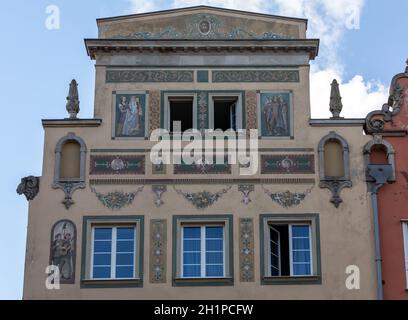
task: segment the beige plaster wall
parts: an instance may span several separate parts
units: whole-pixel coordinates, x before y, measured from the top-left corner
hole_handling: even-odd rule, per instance
[[[308,122],[310,116],[309,95],[309,67],[299,67],[301,83],[244,83],[219,84],[203,83],[179,84],[105,84],[105,67],[97,67],[95,96],[95,116],[104,120],[99,128],[46,128],[43,167],[39,195],[30,202],[24,292],[24,299],[120,299],[339,299],[375,299],[375,277],[372,221],[368,195],[363,177],[364,173],[362,149],[367,140],[360,127],[309,127]],[[153,204],[154,196],[150,186],[146,186],[131,205],[118,211],[113,211],[103,206],[91,191],[89,185],[89,157],[91,148],[145,148],[152,144],[147,141],[111,140],[112,91],[129,90],[293,90],[295,140],[259,140],[260,147],[275,148],[313,148],[315,155],[315,175],[262,175],[262,177],[287,178],[315,178],[316,182],[311,192],[299,206],[288,209],[283,208],[271,201],[258,184],[250,195],[252,201],[247,207],[241,202],[242,196],[235,186],[215,204],[204,210],[198,210],[174,191],[171,185],[163,196],[164,205],[158,208]],[[80,289],[82,230],[82,219],[83,215],[145,215],[144,253],[144,288],[98,289]],[[234,287],[172,287],[171,281],[172,277],[172,215],[221,214],[233,214],[234,254]],[[320,229],[322,285],[260,285],[260,260],[259,215],[265,213],[318,213],[320,217]],[[64,196],[62,191],[51,189],[55,162],[54,153],[56,142],[69,132],[73,132],[84,140],[88,148],[86,168],[86,189],[76,191],[73,196],[75,204],[67,211],[61,203]],[[329,201],[331,195],[330,190],[318,188],[318,168],[317,143],[330,131],[335,131],[348,141],[350,148],[350,164],[353,189],[343,189],[341,195],[343,202],[337,210]],[[60,219],[71,219],[77,226],[76,277],[74,285],[62,285],[62,290],[47,290],[45,286],[45,270],[49,260],[50,234],[52,225]],[[149,229],[150,219],[167,219],[167,284],[149,284]],[[241,218],[254,218],[255,246],[255,282],[245,283],[239,281],[239,244],[238,223]],[[356,265],[360,267],[361,289],[350,291],[345,286],[346,275],[345,270],[348,265]],[[304,191],[312,185],[266,185],[268,189],[278,191]],[[112,185],[108,186],[97,186],[98,191],[105,192],[116,190],[133,191],[138,186]],[[205,190],[213,191],[222,189],[224,185],[198,186],[186,186],[177,186],[184,190]],[[178,178],[182,176],[164,175],[152,176],[148,160],[145,177]],[[121,175],[108,176],[104,175],[91,178],[136,178],[131,176]],[[203,176],[183,176],[183,178],[199,178]],[[223,174],[215,177],[231,177]],[[239,177],[235,169],[234,177]]]

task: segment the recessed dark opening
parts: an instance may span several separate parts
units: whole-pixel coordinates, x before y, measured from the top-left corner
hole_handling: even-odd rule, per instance
[[[173,126],[174,121],[181,121],[181,132],[193,128],[193,100],[174,100],[170,102],[170,131],[172,132],[174,131]]]
[[[229,130],[227,129],[232,129],[236,130],[236,99],[214,99],[214,129],[220,129],[224,131]]]
[[[280,236],[279,238],[280,250],[280,276],[290,276],[290,270],[289,247],[289,238],[288,225],[282,225],[276,224],[278,225],[271,225],[271,238],[273,239],[274,229],[279,232]],[[271,270],[271,275],[273,276],[277,276],[277,275],[276,273],[275,275],[273,270]],[[271,259],[273,259],[272,252],[271,254]]]

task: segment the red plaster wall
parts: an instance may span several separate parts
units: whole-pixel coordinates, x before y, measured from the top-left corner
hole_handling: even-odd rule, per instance
[[[396,159],[396,182],[385,186],[379,191],[378,198],[381,248],[382,258],[384,299],[404,299],[408,300],[408,296],[405,266],[403,235],[401,219],[408,219],[408,136],[403,137],[384,137],[394,147]],[[404,101],[399,114],[393,118],[393,122],[386,125],[386,130],[408,130],[408,78],[398,80],[398,82],[403,84],[405,89]],[[373,151],[373,156],[378,159],[381,155],[376,155],[377,151]]]

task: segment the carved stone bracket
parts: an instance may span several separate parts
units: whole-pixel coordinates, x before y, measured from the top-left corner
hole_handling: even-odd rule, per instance
[[[338,180],[327,180],[325,181],[321,181],[319,185],[320,188],[325,188],[329,189],[332,193],[332,197],[331,197],[330,201],[337,209],[339,206],[343,201],[340,196],[341,190],[344,188],[351,188],[353,183],[349,180],[342,181]]]
[[[152,188],[153,194],[154,192],[155,198],[154,202],[157,208],[164,204],[164,200],[163,202],[162,197],[163,193],[167,191],[167,186],[165,185],[153,185]]]
[[[57,181],[53,183],[52,187],[55,189],[59,189],[63,190],[64,194],[64,200],[60,203],[64,204],[64,205],[67,210],[75,203],[72,199],[72,195],[76,189],[84,189],[86,185],[85,186],[85,182],[71,182]]]
[[[20,183],[18,186],[16,191],[19,195],[24,194],[27,200],[28,201],[32,200],[35,198],[39,191],[39,187],[40,179],[39,177],[32,176],[29,176],[22,178]]]
[[[243,198],[242,203],[245,203],[243,204],[248,205],[251,200],[249,197],[249,195],[253,190],[254,192],[254,185],[248,184],[241,184],[243,185],[238,185],[238,191],[239,191],[243,194]]]

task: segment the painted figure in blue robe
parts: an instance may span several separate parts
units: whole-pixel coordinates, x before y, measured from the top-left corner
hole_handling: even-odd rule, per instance
[[[137,135],[141,128],[141,120],[143,112],[141,107],[139,98],[135,96],[131,96],[130,102],[128,104],[124,103],[119,103],[119,108],[122,113],[121,118],[121,123],[123,120],[122,132],[120,133],[124,136],[132,136]]]

